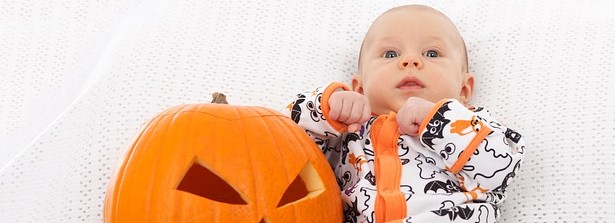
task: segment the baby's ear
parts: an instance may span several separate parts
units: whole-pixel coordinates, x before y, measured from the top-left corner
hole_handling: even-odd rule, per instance
[[[474,87],[474,77],[472,73],[468,72],[466,73],[461,74],[464,75],[459,98],[461,103],[462,102],[465,106],[466,104],[467,106],[471,99],[473,93]]]
[[[362,79],[361,75],[359,74],[354,74],[352,78],[352,90],[361,94],[363,94]]]

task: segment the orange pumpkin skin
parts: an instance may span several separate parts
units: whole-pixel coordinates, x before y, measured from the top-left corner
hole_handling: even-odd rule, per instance
[[[342,222],[342,213],[340,193],[331,169],[320,150],[300,127],[291,120],[278,112],[260,107],[213,104],[194,104],[171,108],[154,118],[144,129],[126,154],[123,162],[113,177],[105,198],[104,222],[165,222],[285,222]],[[303,188],[304,192],[288,196],[291,186]],[[200,177],[204,172],[209,172],[212,176]],[[228,184],[220,186],[214,184]]]

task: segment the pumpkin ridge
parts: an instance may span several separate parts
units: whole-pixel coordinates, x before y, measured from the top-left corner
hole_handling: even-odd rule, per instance
[[[235,149],[247,154],[245,161],[249,163],[251,174],[249,179],[252,183],[247,185],[252,185],[252,194],[247,194],[248,199],[246,201],[252,210],[252,213],[256,214],[258,218],[262,218],[261,213],[264,211],[261,211],[262,207],[257,200],[253,200],[257,194],[262,194],[261,189],[259,185],[258,179],[263,179],[258,174],[258,172],[253,172],[258,166],[252,158],[254,157],[252,149],[243,149],[250,146],[247,142],[249,141],[247,134],[238,134],[241,136],[241,140],[234,140],[236,147],[231,149]],[[245,127],[244,119],[240,118],[233,119],[236,123],[234,124],[238,126],[235,128],[242,131]],[[240,108],[245,108],[242,106],[232,106],[227,108],[232,111],[235,112],[236,116],[241,117],[237,110]],[[222,119],[226,119],[227,118],[215,116]],[[217,138],[223,138],[222,136]]]
[[[276,118],[266,120],[271,123],[271,125],[275,124],[274,128],[267,128],[266,135],[268,141],[285,140],[281,144],[285,145],[289,144],[288,141],[290,139],[283,137],[278,139],[273,135],[280,135],[279,131],[281,131],[280,125],[279,124],[280,120]],[[280,148],[280,143],[276,143],[274,151],[276,151],[276,156],[273,160],[287,160],[284,156],[281,151],[283,149],[288,149],[286,148]],[[284,182],[291,182],[295,176],[290,176],[289,172],[292,171],[286,163],[287,162],[280,162],[284,165],[282,169],[287,170],[283,172],[286,172],[285,177],[288,179],[284,179]],[[281,193],[277,195],[279,198],[272,199],[274,200],[280,200],[284,196],[285,188],[281,191],[277,191]],[[259,124],[266,126],[265,119],[259,120]],[[276,207],[278,205],[274,203],[272,207]],[[285,185],[286,188],[290,185]]]
[[[159,134],[166,136],[161,138],[161,144],[166,144],[169,140],[169,133],[172,129],[177,128],[176,122],[177,124],[183,117],[179,115],[174,115],[173,117],[161,116],[159,122],[163,123],[162,128],[157,128],[153,129],[153,132],[149,135],[153,137]],[[156,149],[152,159],[152,167],[159,167],[161,162],[161,158],[167,158],[166,156],[162,156],[160,153],[167,152],[161,149]],[[157,177],[161,177],[156,173],[160,172],[158,168],[152,168],[150,176],[148,178],[150,182],[149,185],[154,185],[158,181]],[[148,203],[152,203],[159,204],[156,202],[152,202],[152,200],[157,200],[158,197],[151,196],[147,196],[144,202]],[[151,191],[157,190],[157,188],[151,186],[146,188],[148,194],[157,194]],[[145,206],[145,213],[152,212],[150,209],[158,210],[158,207]],[[145,215],[145,222],[149,222],[152,216],[148,215]]]
[[[259,114],[259,116],[252,116],[244,117],[241,123],[248,122],[252,123],[252,125],[246,124],[249,127],[247,128],[258,129],[265,126],[264,131],[256,134],[261,138],[263,142],[276,142],[277,138],[273,137],[272,130],[279,130],[273,126],[268,125],[272,120],[276,120],[276,118],[263,118],[266,116],[261,116],[261,112],[257,110],[250,106],[247,110],[251,113]],[[257,211],[257,219],[267,218],[267,216],[273,214],[267,212],[274,207],[269,203],[265,203],[263,204],[258,204],[260,208],[265,209],[262,211]],[[266,172],[261,173],[260,171],[253,172],[255,181],[257,179],[280,180],[278,179],[272,179],[273,177]],[[271,160],[284,160],[280,158],[281,156],[278,143],[273,143],[274,149],[272,150],[276,151],[276,156],[274,159],[272,153],[267,155],[273,159]],[[256,194],[264,194],[260,190],[267,191],[265,190],[269,190],[262,185],[267,185],[261,182],[255,182],[255,190]],[[243,134],[246,141],[252,141],[247,138],[248,134]],[[265,147],[265,145],[255,145],[259,148]],[[246,114],[245,110],[241,115],[254,115],[252,114]],[[255,152],[259,153],[263,151],[254,150],[250,152]],[[264,117],[257,119],[251,119],[254,117]],[[256,156],[250,155],[248,156],[253,158]],[[259,169],[255,167],[251,170]],[[283,170],[287,170],[287,168],[283,168]],[[264,160],[257,160],[261,162]],[[277,189],[274,191],[279,192]],[[284,164],[286,162],[280,162]],[[238,108],[235,110],[239,110]],[[283,167],[287,167],[286,165]]]

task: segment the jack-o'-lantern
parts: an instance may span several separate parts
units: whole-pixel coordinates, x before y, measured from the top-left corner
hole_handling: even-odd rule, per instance
[[[174,107],[158,115],[147,125],[127,152],[121,165],[114,175],[105,199],[104,222],[167,222],[285,222],[341,222],[342,216],[340,193],[332,172],[322,153],[305,132],[288,118],[275,111],[261,107],[214,104],[196,104]]]

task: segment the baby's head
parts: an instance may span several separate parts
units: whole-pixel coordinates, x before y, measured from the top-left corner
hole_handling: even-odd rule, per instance
[[[392,111],[396,113],[409,97],[419,97],[434,102],[447,98],[454,98],[467,105],[472,95],[474,81],[472,74],[468,70],[466,48],[463,40],[454,24],[442,13],[430,7],[419,5],[409,5],[394,8],[387,11],[378,17],[370,27],[364,39],[359,58],[359,71],[353,78],[352,82],[353,90],[363,94],[369,99],[372,111],[376,114],[385,114]]]

